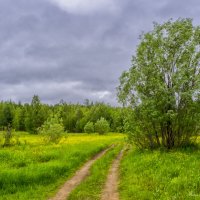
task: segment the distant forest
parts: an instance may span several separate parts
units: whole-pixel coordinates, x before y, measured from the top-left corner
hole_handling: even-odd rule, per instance
[[[17,131],[26,131],[33,134],[38,134],[38,128],[40,128],[48,118],[50,115],[59,114],[59,116],[62,120],[65,131],[68,132],[80,133],[84,132],[84,127],[89,121],[94,123],[102,117],[107,120],[110,126],[110,132],[124,132],[125,115],[126,110],[120,107],[113,107],[110,105],[103,103],[95,102],[90,102],[89,100],[85,100],[84,104],[73,104],[62,101],[60,103],[53,105],[43,104],[40,100],[39,96],[34,95],[32,99],[31,103],[24,103],[26,104],[11,102],[13,101],[4,101],[0,102],[0,130],[6,130],[8,126]]]

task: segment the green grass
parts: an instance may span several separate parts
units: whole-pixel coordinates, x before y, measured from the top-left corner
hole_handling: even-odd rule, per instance
[[[200,199],[200,150],[193,150],[189,148],[188,149],[165,152],[166,151],[145,151],[141,152],[134,149],[130,150],[126,155],[122,161],[121,165],[120,174],[121,179],[120,188],[120,194],[121,200],[132,200],[136,199],[143,200],[176,200],[174,199],[183,200],[196,200]]]
[[[70,195],[68,199],[71,200],[100,200],[102,191],[106,180],[107,179],[108,171],[110,168],[113,161],[117,156],[122,147],[121,145],[116,147],[115,147],[108,152],[101,158],[94,163],[90,170],[90,176],[87,177]]]
[[[24,134],[19,135],[19,145],[4,148],[0,147],[0,199],[9,200],[13,200],[17,199],[21,200],[26,199],[47,199],[48,196],[52,196],[60,185],[73,175],[74,172],[86,161],[100,151],[113,143],[123,140],[123,135],[117,134],[109,134],[104,136],[80,134],[71,134],[66,138],[62,140],[60,144],[55,144],[45,145],[42,141],[40,136]]]

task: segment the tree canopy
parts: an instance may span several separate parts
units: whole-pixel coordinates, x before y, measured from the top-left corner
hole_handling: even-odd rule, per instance
[[[89,100],[84,104],[75,104],[67,103],[62,100],[60,103],[53,105],[43,104],[40,100],[39,96],[34,95],[31,103],[24,103],[26,104],[11,102],[13,101],[4,102],[0,102],[0,130],[7,130],[8,126],[11,126],[13,130],[20,131],[27,131],[33,134],[38,134],[38,129],[53,117],[50,116],[54,115],[54,116],[58,113],[64,127],[64,131],[80,133],[85,131],[85,127],[87,123],[92,123],[92,132],[94,132],[94,125],[98,120],[102,118],[106,119],[110,126],[110,131],[115,132],[123,132],[124,115],[122,115],[122,108],[118,107],[113,107],[110,105],[98,102],[89,102]]]
[[[136,55],[132,59],[132,67],[121,75],[120,80],[120,85],[118,88],[118,97],[120,102],[131,107],[135,110],[128,120],[131,136],[135,143],[140,147],[154,148],[162,145],[170,149],[171,147],[186,145],[198,135],[200,120],[200,43],[200,26],[193,26],[192,19],[179,19],[175,21],[170,20],[160,25],[155,22],[153,31],[141,35],[139,44],[136,51]]]

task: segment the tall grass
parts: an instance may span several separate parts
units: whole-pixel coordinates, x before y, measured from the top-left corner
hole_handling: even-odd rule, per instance
[[[61,144],[53,145],[47,145],[43,144],[41,138],[38,136],[21,135],[20,140],[20,145],[7,148],[0,148],[0,199],[6,199],[10,200],[15,199],[45,199],[55,193],[56,188],[68,178],[87,160],[98,152],[110,145],[122,139],[123,136],[119,135],[98,136],[96,135],[72,135],[63,140]],[[26,139],[26,143],[22,142]]]
[[[121,179],[120,188],[120,196],[122,200],[130,200],[134,199],[145,200],[156,200],[177,199],[179,200],[200,199],[200,150],[196,149],[189,148],[187,149],[177,150],[168,152],[164,151],[147,151],[141,152],[133,149],[127,153],[123,160],[121,164],[121,170],[120,175]]]

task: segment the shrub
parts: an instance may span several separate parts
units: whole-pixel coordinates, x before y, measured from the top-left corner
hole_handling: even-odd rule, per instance
[[[94,126],[93,122],[87,122],[87,123],[84,127],[84,132],[87,133],[94,133]]]
[[[95,132],[100,133],[98,134],[103,134],[109,131],[110,127],[108,121],[102,117],[95,123]]]
[[[39,130],[39,134],[43,135],[46,142],[50,142],[57,143],[61,140],[62,136],[62,134],[64,131],[64,127],[62,123],[62,119],[56,114],[57,115],[51,115],[47,120],[42,126]]]

